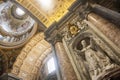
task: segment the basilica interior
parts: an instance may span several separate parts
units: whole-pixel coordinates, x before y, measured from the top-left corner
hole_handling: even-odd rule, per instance
[[[120,0],[0,0],[0,80],[120,80],[120,35],[119,37],[120,31]]]

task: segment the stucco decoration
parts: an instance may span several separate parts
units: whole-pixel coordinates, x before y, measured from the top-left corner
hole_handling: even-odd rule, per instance
[[[19,47],[16,45],[23,43],[21,44],[25,43],[25,41],[29,40],[35,33],[37,29],[37,23],[35,23],[35,22],[30,16],[25,13],[22,9],[11,2],[9,1],[5,2],[0,3],[0,47],[5,48],[12,48]]]
[[[24,80],[36,80],[36,79],[39,74],[38,74],[42,65],[42,61],[47,57],[47,55],[51,54],[51,50],[52,52],[50,44],[44,40],[44,35],[43,33],[39,33],[34,37],[30,40],[30,41],[23,49],[17,58],[16,61],[13,66],[13,71],[12,69],[11,73],[23,79]]]

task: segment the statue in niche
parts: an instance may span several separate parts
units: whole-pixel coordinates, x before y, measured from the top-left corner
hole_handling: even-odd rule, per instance
[[[84,39],[80,41],[80,44],[82,48],[81,49],[78,54],[79,55],[83,58],[83,60],[87,62],[89,68],[89,72],[92,79],[92,80],[101,73],[105,71],[109,71],[111,69],[115,68],[116,65],[112,63],[111,63],[110,59],[107,55],[105,51],[100,48],[97,44],[96,45],[94,40],[89,38],[89,40]]]

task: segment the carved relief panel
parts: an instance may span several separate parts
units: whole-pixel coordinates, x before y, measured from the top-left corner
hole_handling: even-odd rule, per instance
[[[64,24],[63,25],[64,29],[63,27],[62,31],[60,31],[62,36],[63,36],[66,41],[68,44],[71,43],[71,42],[78,34],[83,32],[88,29],[87,23],[86,25],[83,21],[82,23],[82,21],[79,17],[79,15],[75,14],[75,15],[71,17],[73,18],[71,18]]]
[[[70,50],[71,55],[74,61],[75,65],[76,66],[82,80],[112,80],[116,80],[111,78],[113,78],[113,76],[120,74],[120,68],[119,63],[120,65],[119,57],[115,54],[116,52],[108,45],[106,41],[93,31],[87,24],[82,21],[80,21],[77,19],[76,18],[75,23],[72,23],[72,22],[68,24],[68,28],[67,29],[63,29],[67,32],[65,36],[64,34],[64,39],[67,45],[69,50]],[[113,72],[118,73],[119,74],[112,75]],[[115,70],[119,70],[117,71],[115,72]],[[107,76],[104,76],[105,75]]]

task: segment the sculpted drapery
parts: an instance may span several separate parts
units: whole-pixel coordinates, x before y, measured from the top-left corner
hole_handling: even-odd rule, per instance
[[[85,40],[84,39],[80,41],[80,45],[82,45],[82,49],[78,52],[78,55],[82,56],[83,60],[87,62],[89,68],[89,72],[92,79],[92,80],[101,73],[110,69],[114,68],[115,64],[112,64],[109,58],[106,54],[107,53],[103,51],[105,50],[102,50],[96,43],[95,45],[95,41],[92,39],[89,40],[89,43]]]

